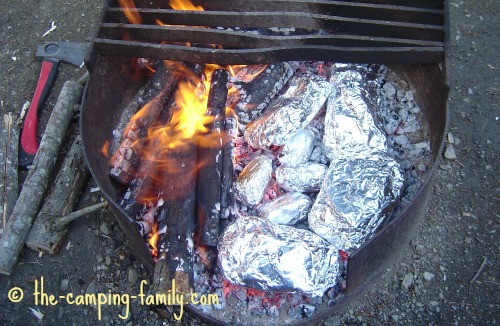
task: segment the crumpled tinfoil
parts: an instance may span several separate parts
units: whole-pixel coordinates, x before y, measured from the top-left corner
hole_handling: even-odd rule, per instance
[[[286,225],[294,225],[301,221],[306,219],[313,202],[309,196],[298,192],[289,192],[265,204],[259,208],[259,216],[267,219],[275,224]]]
[[[261,201],[271,178],[272,172],[272,160],[265,156],[259,156],[251,161],[240,173],[234,185],[236,199],[246,205],[255,205]]]
[[[311,230],[329,242],[335,247],[348,252],[358,248],[374,233],[384,220],[386,215],[397,202],[400,195],[404,180],[397,162],[385,153],[374,153],[362,152],[354,156],[346,156],[339,158],[332,162],[323,182],[322,188],[308,216],[308,220]]]
[[[306,75],[293,77],[290,81],[290,85],[286,92],[271,103],[270,105],[258,119],[248,125],[244,133],[245,139],[251,147],[262,149],[268,148],[271,145],[281,146],[289,142],[291,138],[308,125],[324,104],[332,89],[331,84],[320,76],[308,74]]]
[[[315,137],[314,133],[310,127],[306,127],[305,129],[300,131],[286,143],[278,160],[283,164],[291,166],[302,164],[308,162],[312,152],[314,148],[314,141]]]
[[[320,190],[321,184],[327,170],[327,166],[322,164],[311,162],[294,166],[282,165],[276,169],[276,178],[278,185],[286,191],[305,192],[314,192]]]
[[[385,152],[387,149],[385,136],[375,123],[369,108],[373,91],[371,88],[372,83],[367,83],[362,75],[366,74],[366,68],[362,67],[357,68],[353,65],[345,65],[340,69],[333,73],[330,80],[333,86],[333,91],[328,100],[325,122],[325,131],[323,140],[327,158],[333,160],[344,152],[358,152],[365,150]]]
[[[225,230],[218,245],[219,255],[219,265],[225,278],[231,283],[242,286],[267,291],[298,291],[320,297],[328,289],[335,285],[339,269],[338,250],[312,232],[288,226],[277,225],[263,218],[248,216],[239,218]]]

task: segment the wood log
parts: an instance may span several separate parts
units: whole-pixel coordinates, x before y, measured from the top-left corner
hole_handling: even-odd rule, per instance
[[[46,252],[53,255],[58,251],[62,243],[64,237],[67,231],[66,227],[53,228],[53,225],[57,222],[60,217],[70,214],[75,206],[81,194],[89,175],[89,171],[85,164],[81,144],[81,140],[78,135],[74,140],[70,149],[64,160],[62,165],[51,187],[45,195],[44,203],[34,222],[27,239],[26,244],[29,248],[38,251]]]
[[[109,162],[110,167],[110,176],[121,184],[129,185],[135,176],[140,163],[141,158],[147,144],[146,138],[148,130],[157,120],[161,115],[173,93],[181,76],[187,69],[182,63],[169,61],[161,61],[143,93],[140,97],[142,101],[139,105],[143,105],[141,109],[135,114],[129,122],[123,133],[123,138],[120,145],[111,158]],[[128,112],[134,110],[139,102],[133,100],[128,108],[124,108]]]
[[[229,75],[227,71],[223,70],[215,70],[212,75],[210,90],[207,105],[207,115],[213,117],[213,123],[207,128],[211,131],[204,136],[210,139],[210,146],[205,148],[203,138],[198,145],[198,161],[200,164],[198,175],[196,200],[197,210],[197,245],[216,246],[220,232],[221,194],[223,167],[223,150],[225,115],[225,106],[227,98],[227,83]],[[211,146],[214,143],[215,147]]]
[[[221,207],[220,232],[222,233],[233,218],[234,205],[236,204],[234,194],[232,187],[234,179],[233,156],[233,146],[234,148],[233,140],[237,132],[237,122],[235,117],[227,117],[225,121],[225,137],[227,137],[223,150],[222,163],[223,165],[221,187],[222,191],[221,196]]]
[[[18,191],[18,171],[17,167],[18,157],[18,152],[19,132],[18,127],[13,118],[13,114],[9,112],[8,114],[4,114],[3,120],[0,124],[3,123],[3,127],[0,133],[0,217],[2,225],[1,234],[6,226],[13,209],[16,202]]]
[[[283,62],[268,65],[250,66],[243,68],[241,72],[232,77],[231,80],[235,88],[239,90],[238,94],[235,94],[230,97],[228,104],[233,107],[238,116],[239,121],[246,124],[257,118],[275,96],[289,80],[293,74],[293,70],[288,63]]]
[[[33,163],[0,241],[2,248],[0,252],[0,273],[10,275],[12,272],[18,257],[24,245],[35,217],[42,201],[46,188],[48,184],[50,175],[55,163],[54,157],[57,157],[59,149],[71,119],[77,110],[83,91],[83,85],[73,81],[68,81],[64,85],[49,120]]]

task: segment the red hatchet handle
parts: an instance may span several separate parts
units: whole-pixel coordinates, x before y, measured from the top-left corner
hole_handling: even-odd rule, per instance
[[[42,66],[35,92],[23,124],[20,140],[19,159],[19,166],[23,167],[27,167],[33,163],[33,160],[39,146],[37,136],[38,119],[41,108],[47,99],[56,78],[58,70],[58,62],[55,61],[46,60],[42,62]]]

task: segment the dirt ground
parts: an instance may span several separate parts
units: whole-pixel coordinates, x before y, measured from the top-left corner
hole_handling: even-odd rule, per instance
[[[452,0],[451,5],[450,106],[450,131],[455,139],[456,160],[441,158],[424,220],[401,261],[393,266],[354,303],[343,312],[324,321],[324,325],[431,324],[479,325],[500,323],[500,286],[499,249],[500,217],[499,148],[500,101],[499,20],[500,2],[495,0],[468,1]],[[12,277],[0,276],[0,325],[93,325],[98,323],[98,310],[92,307],[61,304],[54,306],[36,306],[32,294],[35,280],[44,277],[44,290],[55,295],[71,292],[76,293],[137,293],[141,279],[149,279],[141,265],[129,251],[111,213],[103,212],[82,219],[72,224],[60,253],[54,256],[42,255],[25,249]],[[94,34],[103,1],[0,0],[0,72],[0,111],[18,113],[23,104],[32,97],[41,64],[33,58],[36,45],[45,40],[90,41]],[[147,308],[131,302],[131,316],[124,321],[117,316],[126,312],[120,306],[103,306],[101,323],[113,325],[152,325],[165,323]],[[80,69],[63,64],[55,87],[42,115],[42,121],[46,121],[64,81],[78,78],[83,73]],[[7,291],[15,286],[24,289],[26,294],[22,302],[13,303],[8,300]],[[99,200],[99,192],[89,194],[79,205],[85,205]],[[181,324],[200,324],[199,320],[185,312]],[[40,322],[29,308],[38,309],[44,316]],[[51,28],[52,21],[57,27],[47,35],[42,35]],[[479,272],[475,281],[469,282]]]

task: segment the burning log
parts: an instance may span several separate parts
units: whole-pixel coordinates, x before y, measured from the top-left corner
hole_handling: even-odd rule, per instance
[[[0,132],[0,217],[2,221],[2,229],[5,229],[8,217],[9,217],[15,204],[18,192],[18,175],[17,171],[19,134],[17,126],[14,125],[12,113],[4,114],[3,126],[4,126]]]
[[[124,137],[119,147],[110,160],[109,164],[111,167],[110,176],[117,181],[125,185],[129,185],[136,173],[140,163],[141,158],[147,144],[145,138],[148,130],[157,120],[161,116],[166,104],[172,95],[180,78],[179,72],[186,68],[182,63],[167,61],[162,61],[159,65],[144,92],[144,107],[132,117],[124,132]],[[130,105],[135,106],[134,100]]]
[[[26,244],[31,249],[55,254],[58,250],[67,231],[66,227],[60,228],[54,228],[53,225],[57,223],[60,218],[71,213],[82,191],[89,173],[87,168],[84,163],[80,137],[77,137],[73,142],[70,150],[65,159],[49,192],[45,197],[43,206],[37,216],[28,236]]]
[[[55,163],[54,157],[56,157],[70,121],[75,112],[83,91],[83,87],[82,83],[71,81],[65,83],[49,120],[38,151],[34,161],[3,234],[1,239],[2,249],[0,252],[0,273],[8,275],[11,274],[18,257],[27,238],[34,219],[37,213],[49,180],[50,173]]]
[[[293,75],[293,70],[291,66],[285,62],[271,64],[268,66],[248,66],[244,68],[233,77],[231,79],[234,86],[239,92],[239,96],[231,97],[228,103],[236,102],[234,107],[240,121],[244,123],[249,123],[259,116],[275,96],[283,87]],[[253,70],[250,68],[257,68]]]
[[[202,143],[198,144],[198,161],[202,163],[198,173],[197,196],[196,194],[197,206],[197,217],[199,238],[199,244],[211,246],[216,246],[218,237],[220,232],[220,224],[222,184],[223,172],[223,145],[224,137],[223,135],[225,115],[225,106],[227,98],[227,83],[229,75],[227,71],[223,70],[216,70],[212,75],[210,90],[207,106],[207,115],[212,116],[214,120],[211,127],[209,125],[210,133],[205,136],[210,138],[210,142],[216,142],[215,147],[210,146],[206,147]]]
[[[180,293],[186,295],[192,291],[194,279],[192,266],[194,249],[193,238],[195,223],[196,177],[196,159],[197,153],[195,144],[186,144],[167,152],[168,165],[163,173],[162,184],[162,197],[164,203],[157,221],[166,223],[166,234],[160,238],[158,245],[159,255],[159,262],[155,267],[154,287],[159,291],[166,291],[172,287],[172,280],[176,281],[176,290]]]

